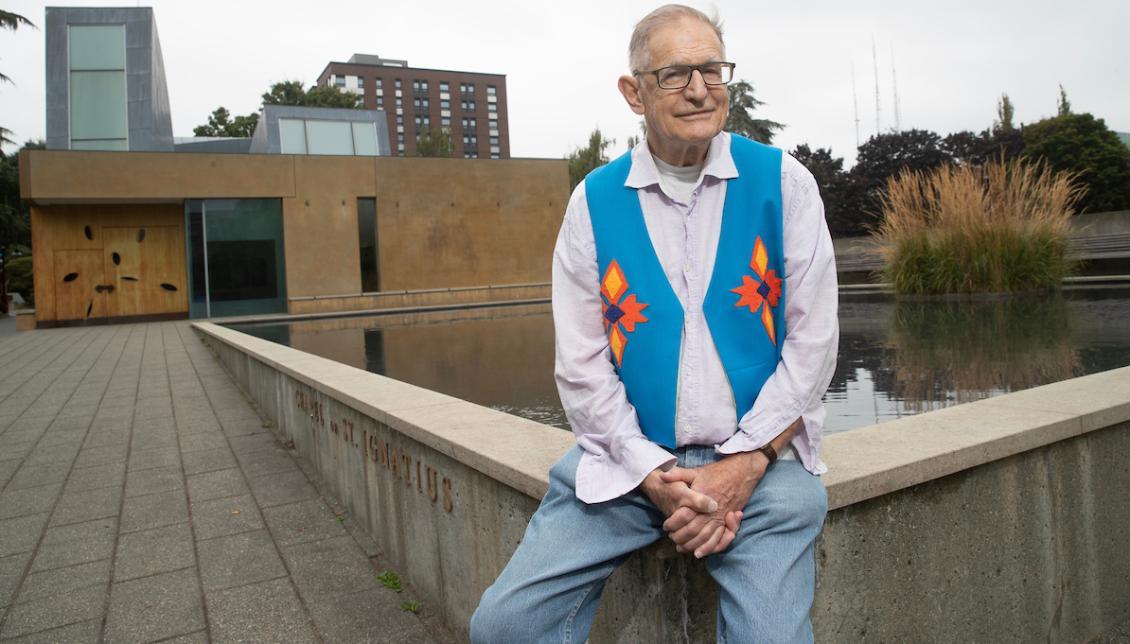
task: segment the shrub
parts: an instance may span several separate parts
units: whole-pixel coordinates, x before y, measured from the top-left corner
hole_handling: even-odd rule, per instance
[[[8,260],[5,267],[7,275],[9,292],[18,293],[30,305],[34,305],[34,298],[32,274],[32,259],[29,255]]]
[[[1084,191],[1074,173],[1056,173],[1042,163],[1001,159],[982,166],[943,166],[928,173],[905,171],[887,181],[887,191],[881,198],[882,220],[877,233],[887,258],[885,277],[899,293],[917,294],[1009,292],[1057,286],[1071,268],[1065,254],[1069,220]]]

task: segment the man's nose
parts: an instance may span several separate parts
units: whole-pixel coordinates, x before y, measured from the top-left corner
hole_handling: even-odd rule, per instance
[[[684,91],[684,95],[688,100],[701,101],[705,99],[710,92],[700,71],[696,69],[691,71],[691,77],[689,82]]]

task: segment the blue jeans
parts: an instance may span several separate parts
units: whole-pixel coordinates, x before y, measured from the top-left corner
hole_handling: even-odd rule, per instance
[[[662,513],[638,490],[605,503],[585,504],[575,497],[575,474],[582,450],[576,446],[551,468],[549,489],[518,547],[496,582],[485,592],[471,622],[471,640],[476,643],[585,642],[606,580],[632,552],[665,537]],[[751,495],[737,536],[727,551],[706,557],[706,567],[719,586],[717,637],[718,642],[813,642],[810,614],[814,591],[814,544],[828,508],[823,484],[796,460],[782,460],[773,465]],[[681,467],[697,467],[720,459],[711,446],[690,446],[674,451]]]

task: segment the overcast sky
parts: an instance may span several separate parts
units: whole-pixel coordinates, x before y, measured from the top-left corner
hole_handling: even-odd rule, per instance
[[[788,149],[805,142],[853,161],[857,141],[852,76],[854,70],[861,141],[877,131],[872,41],[878,54],[881,130],[895,126],[892,51],[901,128],[925,128],[943,134],[964,129],[982,130],[991,124],[1000,93],[1007,92],[1016,106],[1016,121],[1031,122],[1055,113],[1058,85],[1063,83],[1075,111],[1093,113],[1117,131],[1130,131],[1130,0],[954,0],[939,2],[869,0],[793,2],[723,1],[692,4],[723,16],[728,59],[737,63],[736,76],[754,83],[757,97],[767,103],[758,114],[787,124],[774,143]],[[243,115],[259,108],[259,96],[278,80],[295,79],[311,84],[329,61],[343,61],[356,52],[406,59],[411,66],[499,73],[507,75],[511,150],[514,157],[560,157],[585,142],[594,126],[618,141],[613,152],[623,151],[625,137],[638,133],[638,122],[616,90],[616,78],[626,70],[626,45],[634,23],[659,3],[620,0],[411,2],[154,0],[140,4],[154,7],[170,93],[174,135],[189,136],[217,105]],[[0,125],[14,131],[16,141],[44,137],[44,2],[7,0],[2,8],[24,15],[41,28],[0,32],[0,69],[16,83],[0,85]],[[67,6],[108,4],[68,0]]]

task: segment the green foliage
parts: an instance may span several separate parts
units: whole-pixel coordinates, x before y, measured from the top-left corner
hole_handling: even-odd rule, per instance
[[[308,90],[304,89],[301,81],[282,81],[272,85],[269,91],[262,95],[263,104],[282,105],[291,105],[317,107],[363,108],[363,99],[361,95],[349,92],[343,92],[339,88],[331,86],[311,86]]]
[[[416,155],[423,157],[451,157],[453,152],[453,146],[450,131],[446,128],[441,128],[437,130],[432,130],[428,128],[423,128],[417,133],[416,150]]]
[[[729,112],[724,129],[730,132],[739,134],[765,144],[771,144],[776,131],[785,128],[783,124],[771,120],[754,118],[753,113],[759,107],[766,104],[754,96],[754,88],[748,81],[740,80],[729,85]]]
[[[614,139],[606,139],[597,127],[590,135],[588,146],[582,148],[578,148],[567,157],[570,177],[570,191],[574,188],[593,170],[609,162],[609,158],[605,154],[605,149],[614,143]]]
[[[30,227],[30,212],[26,203],[21,201],[19,193],[19,154],[6,155],[0,150],[0,248],[10,248],[16,245],[27,247],[31,246]],[[21,149],[44,149],[45,145],[43,141],[27,141]]]
[[[8,282],[8,291],[18,293],[30,305],[34,306],[34,297],[32,273],[32,259],[29,255],[15,258],[5,258],[5,271]]]
[[[1034,159],[1044,159],[1053,169],[1078,173],[1088,192],[1080,205],[1083,212],[1100,212],[1130,209],[1130,151],[1106,125],[1104,121],[1088,113],[1078,114],[1066,113],[1026,126],[1023,131],[1024,155]]]
[[[977,133],[970,131],[961,131],[947,135],[941,142],[942,149],[955,163],[979,166],[1001,157],[1008,159],[1017,158],[1024,150],[1023,133],[1018,129],[995,128]]]
[[[928,173],[904,171],[890,181],[882,199],[883,219],[878,234],[888,260],[884,275],[899,293],[916,294],[1006,292],[1056,287],[1072,267],[1065,255],[1070,216],[1083,191],[1072,174],[1055,172],[1041,164],[998,160],[981,167],[946,165]]]
[[[1059,84],[1059,97],[1057,103],[1057,116],[1067,116],[1071,114],[1071,104],[1067,96],[1062,84]]]
[[[942,147],[940,137],[932,131],[912,129],[903,131],[884,133],[872,137],[858,148],[856,163],[852,169],[845,200],[850,202],[851,210],[844,207],[851,220],[845,222],[845,228],[856,234],[866,234],[878,224],[882,196],[887,180],[904,170],[924,172],[949,163],[952,159]]]
[[[236,116],[233,121],[226,107],[220,106],[210,115],[206,124],[194,128],[194,135],[200,137],[251,137],[259,120],[259,113],[254,113],[244,116]]]
[[[1014,108],[1007,93],[1002,93],[997,105],[997,119],[994,121],[992,129],[994,133],[999,132],[1011,132],[1014,128],[1013,122],[1014,112]]]
[[[843,171],[843,158],[833,156],[830,149],[820,148],[813,150],[806,144],[801,144],[789,153],[811,172],[817,184],[824,207],[826,220],[832,235],[838,237],[856,233],[853,224],[853,211],[847,209],[852,207],[851,176]]]
[[[415,600],[407,600],[401,604],[401,609],[407,612],[416,613],[418,612],[421,606],[419,602]]]
[[[401,583],[398,576],[394,571],[389,570],[377,576],[378,581],[380,581],[385,588],[392,590],[398,593],[402,591]]]

